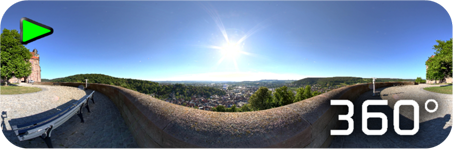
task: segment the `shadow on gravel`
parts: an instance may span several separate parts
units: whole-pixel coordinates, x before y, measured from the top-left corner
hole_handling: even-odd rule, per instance
[[[372,90],[363,94],[353,102],[354,104],[354,113],[353,117],[354,125],[354,131],[349,136],[335,136],[330,146],[332,148],[430,148],[439,145],[447,138],[451,131],[451,126],[444,129],[445,124],[451,119],[451,114],[447,114],[441,118],[436,118],[419,124],[419,130],[414,136],[402,136],[396,133],[394,129],[394,125],[393,109],[389,106],[378,106],[374,105],[368,107],[368,112],[379,112],[383,113],[387,116],[388,126],[386,133],[381,136],[369,136],[363,133],[362,128],[362,105],[365,100],[382,100],[381,96],[372,96]],[[411,130],[414,126],[414,121],[400,114],[399,116],[400,124],[399,128],[402,130]],[[380,130],[382,127],[382,120],[378,118],[369,118],[367,121],[369,130]],[[347,121],[341,121],[340,126],[336,129],[343,130],[348,129],[348,125]],[[386,88],[380,88],[379,90],[381,91]]]
[[[397,93],[393,93],[387,94],[383,94],[383,96],[387,96],[397,94],[403,94],[405,92],[399,92]]]

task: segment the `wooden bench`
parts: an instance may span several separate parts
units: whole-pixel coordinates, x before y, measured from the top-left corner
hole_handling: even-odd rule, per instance
[[[53,148],[51,141],[51,132],[58,127],[68,120],[74,115],[77,114],[81,118],[81,122],[84,123],[82,112],[84,107],[90,112],[88,102],[90,98],[94,104],[94,100],[93,96],[95,91],[87,95],[86,95],[76,102],[71,106],[65,109],[64,109],[57,113],[37,121],[32,122],[24,124],[17,125],[13,125],[12,128],[19,140],[23,141],[31,139],[38,137],[42,137],[49,148]]]

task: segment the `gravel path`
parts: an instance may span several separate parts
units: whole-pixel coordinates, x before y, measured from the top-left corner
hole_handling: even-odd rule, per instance
[[[84,108],[84,117],[85,123],[81,123],[79,116],[75,115],[62,125],[52,132],[52,143],[55,148],[64,148],[66,147],[75,148],[81,147],[86,148],[120,148],[124,147],[129,148],[133,148],[138,147],[133,137],[115,105],[103,94],[96,92],[94,93],[95,104],[90,103],[91,114]],[[21,84],[21,86],[30,86],[43,88],[41,92],[17,95],[1,95],[0,110],[8,116],[2,120],[2,130],[6,138],[12,143],[17,146],[24,148],[36,147],[41,148],[48,148],[40,137],[33,139],[20,142],[11,129],[10,125],[20,124],[39,119],[47,115],[54,114],[57,110],[71,105],[85,95],[91,93],[92,90],[83,91],[74,87],[58,86],[36,85]]]
[[[330,147],[343,148],[363,148],[367,147],[380,148],[386,147],[395,148],[399,147],[410,148],[428,148],[433,147],[443,142],[448,136],[450,134],[452,122],[451,118],[452,110],[452,95],[429,92],[422,89],[434,85],[408,85],[406,86],[397,86],[377,89],[380,93],[377,97],[372,96],[372,91],[369,91],[363,94],[357,99],[354,102],[354,113],[353,117],[354,123],[354,129],[353,133],[347,136],[335,136],[330,146]],[[395,102],[402,99],[410,99],[414,100],[418,103],[420,115],[419,130],[414,136],[401,136],[394,131],[393,122],[393,109]],[[386,133],[381,136],[368,136],[362,132],[362,105],[365,100],[388,100],[388,106],[368,106],[368,112],[382,112],[387,116],[388,122],[388,128]],[[399,118],[400,120],[400,129],[405,130],[413,129],[413,110],[412,106],[401,106]],[[436,112],[432,113],[425,112],[425,101],[429,99],[435,99],[438,103],[438,108]],[[370,130],[382,128],[380,119],[372,118],[368,120],[368,127]],[[349,126],[346,121],[342,121],[339,129],[345,129]],[[428,109],[434,109],[434,103],[428,104]]]

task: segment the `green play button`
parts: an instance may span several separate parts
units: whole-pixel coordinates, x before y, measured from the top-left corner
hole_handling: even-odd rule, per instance
[[[27,44],[41,38],[52,34],[53,33],[53,29],[50,27],[32,20],[25,17],[23,17],[20,22],[21,36],[21,40],[22,44]]]

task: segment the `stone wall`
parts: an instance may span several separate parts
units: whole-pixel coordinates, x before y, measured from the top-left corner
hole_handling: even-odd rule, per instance
[[[32,80],[36,82],[41,82],[41,70],[39,62],[39,59],[30,59],[31,66],[32,68],[32,72],[28,78],[28,80]]]
[[[140,147],[145,147],[149,148],[156,147],[231,147],[253,147],[257,148],[264,147],[273,147],[277,148],[290,147],[328,147],[331,141],[330,130],[339,126],[338,114],[347,112],[346,106],[330,106],[330,100],[335,99],[346,99],[353,100],[363,93],[372,89],[370,84],[360,84],[343,87],[305,100],[288,105],[262,111],[233,113],[229,112],[214,112],[195,109],[169,103],[135,91],[116,86],[101,84],[89,84],[88,89],[92,89],[109,97],[117,107]],[[386,83],[376,83],[376,88],[398,85],[413,85],[415,82],[390,82]],[[84,84],[82,83],[60,83],[42,82],[33,84],[76,86]]]

